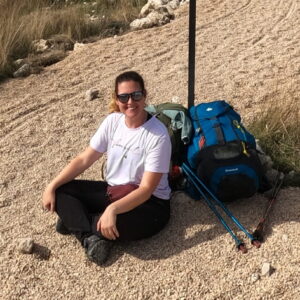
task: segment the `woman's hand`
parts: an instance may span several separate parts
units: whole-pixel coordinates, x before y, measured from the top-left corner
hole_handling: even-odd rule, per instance
[[[97,231],[101,232],[102,235],[106,238],[110,240],[114,240],[119,237],[119,234],[116,225],[116,221],[117,215],[114,210],[111,206],[108,206],[102,215],[99,219],[97,225]]]
[[[42,201],[43,208],[49,211],[54,212],[55,210],[55,190],[48,186],[45,190],[43,194]]]

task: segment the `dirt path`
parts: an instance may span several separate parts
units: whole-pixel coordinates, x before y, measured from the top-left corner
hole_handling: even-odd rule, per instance
[[[175,97],[183,104],[187,103],[188,6],[184,6],[178,11],[176,20],[163,27],[140,31],[90,44],[69,55],[65,60],[45,69],[41,74],[22,79],[10,80],[0,85],[0,124],[1,128],[0,201],[0,299],[7,299],[299,299],[300,213],[299,189],[293,188],[286,189],[280,193],[275,211],[272,215],[266,243],[259,249],[251,249],[247,255],[236,254],[230,237],[203,203],[194,201],[181,194],[175,195],[172,201],[172,220],[164,231],[151,239],[132,244],[119,245],[113,250],[112,257],[104,268],[98,267],[87,261],[81,248],[74,238],[61,236],[54,232],[55,216],[43,212],[40,205],[42,191],[47,183],[72,157],[85,148],[106,111],[114,78],[120,72],[131,69],[141,72],[145,78],[148,87],[150,103],[166,102]],[[275,0],[267,2],[260,0],[212,0],[197,2],[196,102],[218,99],[227,99],[238,109],[246,121],[263,109],[265,104],[278,99],[292,98],[300,104],[300,33],[300,0]],[[266,201],[261,195],[229,206],[247,228],[254,229]],[[37,252],[31,255],[19,254],[14,247],[15,242],[22,237],[32,237],[38,245]],[[253,282],[253,274],[259,274],[264,261],[270,262],[274,269],[273,274]],[[93,101],[84,100],[85,91],[93,86],[100,90],[100,98]],[[99,163],[86,172],[82,177],[95,179],[99,177]]]

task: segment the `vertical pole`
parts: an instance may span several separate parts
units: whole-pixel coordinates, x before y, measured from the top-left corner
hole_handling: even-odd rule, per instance
[[[190,0],[189,3],[189,42],[188,63],[188,108],[189,108],[194,105],[195,75],[195,43],[196,11],[196,0]]]

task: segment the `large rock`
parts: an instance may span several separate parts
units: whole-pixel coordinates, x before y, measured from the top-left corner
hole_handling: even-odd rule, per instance
[[[145,6],[141,9],[140,16],[142,18],[134,20],[130,25],[131,30],[136,30],[148,28],[156,26],[161,26],[166,24],[170,22],[170,20],[174,19],[174,10],[177,9],[182,1],[178,0],[149,0]]]
[[[149,0],[146,5],[145,4],[141,10],[140,15],[141,17],[145,17],[153,11],[157,10],[162,7],[166,6],[170,1],[166,0]]]
[[[161,26],[166,24],[170,22],[170,20],[174,19],[174,14],[170,14],[170,13],[167,8],[161,6],[158,10],[152,11],[148,14],[148,16],[143,18],[134,20],[130,25],[130,29],[136,30],[148,28],[156,26]]]

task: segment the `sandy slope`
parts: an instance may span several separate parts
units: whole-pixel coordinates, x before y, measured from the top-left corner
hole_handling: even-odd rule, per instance
[[[122,71],[133,69],[142,73],[146,80],[149,92],[149,102],[155,103],[168,101],[177,96],[182,104],[187,102],[187,88],[188,8],[183,6],[174,22],[163,27],[141,31],[87,45],[82,49],[72,53],[63,61],[47,68],[43,73],[23,79],[14,79],[0,85],[1,162],[0,201],[0,299],[7,299],[300,299],[300,259],[299,226],[300,212],[299,189],[289,188],[281,192],[269,226],[267,240],[260,249],[251,248],[246,256],[235,252],[232,240],[205,205],[201,202],[196,202],[181,194],[176,194],[172,201],[172,219],[167,228],[156,237],[136,243],[116,246],[107,265],[102,268],[88,262],[81,248],[74,238],[61,236],[54,232],[55,216],[42,211],[40,202],[42,192],[47,182],[65,165],[68,160],[84,148],[105,113],[115,75]],[[263,104],[278,98],[291,97],[299,103],[300,69],[300,0],[218,0],[198,1],[196,72],[196,101],[206,101],[218,98],[228,99],[242,114],[246,120],[263,108]],[[229,206],[249,230],[254,228],[266,203],[262,195]],[[32,237],[38,245],[34,254],[30,255],[19,254],[14,246],[16,241],[24,237]],[[263,277],[254,283],[250,280],[253,273],[259,273],[264,261],[269,261],[275,270],[270,277]],[[100,99],[89,102],[84,99],[85,91],[92,87],[100,88]],[[99,178],[98,164],[84,174],[84,178]]]

